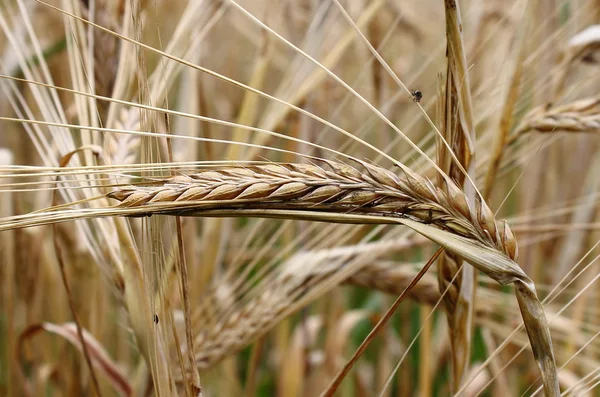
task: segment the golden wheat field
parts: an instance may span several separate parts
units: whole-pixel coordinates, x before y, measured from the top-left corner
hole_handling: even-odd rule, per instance
[[[242,396],[246,397],[379,396],[600,396],[600,351],[600,1],[587,0],[1,0],[0,19],[0,396]]]

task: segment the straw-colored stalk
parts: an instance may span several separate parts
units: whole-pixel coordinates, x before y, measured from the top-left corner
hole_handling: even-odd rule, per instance
[[[475,136],[469,78],[463,39],[463,28],[458,1],[445,1],[445,8],[447,43],[448,47],[447,56],[448,60],[445,93],[441,108],[442,124],[442,135],[451,148],[440,143],[438,161],[441,169],[463,188],[467,199],[471,201],[475,199],[475,190],[466,177],[465,170],[471,178],[475,177],[474,146]],[[462,385],[469,370],[471,352],[476,276],[473,267],[466,265],[461,257],[454,252],[445,251],[438,261],[438,278],[440,291],[448,291],[443,298],[449,325],[451,352],[451,392],[456,392]],[[443,187],[446,182],[441,176],[438,183]],[[454,154],[456,162],[451,160],[449,149]]]

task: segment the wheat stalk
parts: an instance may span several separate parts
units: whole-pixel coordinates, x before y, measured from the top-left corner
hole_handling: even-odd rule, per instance
[[[476,138],[468,69],[463,39],[462,20],[458,2],[445,2],[446,35],[448,48],[447,55],[447,71],[444,98],[440,101],[442,136],[449,144],[448,149],[438,138],[438,163],[441,169],[455,181],[464,190],[466,199],[474,200],[476,196],[475,187],[470,183],[475,176],[475,142]],[[473,317],[476,277],[473,267],[464,265],[463,257],[453,252],[445,251],[437,261],[439,290],[448,292],[443,296],[449,326],[451,359],[451,390],[454,394],[462,384],[469,369],[473,329]],[[456,157],[457,162],[451,161],[451,153]],[[440,176],[439,183],[443,186],[445,182]]]
[[[362,163],[367,171],[361,173],[355,168],[345,164],[328,161],[331,171],[318,166],[303,164],[274,164],[211,170],[169,178],[150,186],[128,186],[116,189],[107,196],[120,201],[119,207],[136,208],[138,215],[186,213],[190,214],[209,209],[288,209],[333,212],[350,212],[354,214],[370,214],[394,217],[406,217],[422,223],[434,225],[446,231],[478,241],[491,248],[499,250],[514,260],[517,254],[516,240],[506,223],[497,224],[489,207],[483,202],[469,203],[464,194],[451,182],[446,183],[446,191],[436,187],[428,180],[403,167],[404,176],[400,177],[378,166]]]

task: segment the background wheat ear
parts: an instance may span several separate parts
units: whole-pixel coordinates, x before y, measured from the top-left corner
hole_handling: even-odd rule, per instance
[[[515,131],[513,140],[521,134],[531,131],[536,131],[546,133],[573,132],[592,133],[597,133],[600,129],[600,98],[596,97],[592,97],[575,101],[564,105],[554,107],[550,105],[539,107],[530,111],[523,119]]]

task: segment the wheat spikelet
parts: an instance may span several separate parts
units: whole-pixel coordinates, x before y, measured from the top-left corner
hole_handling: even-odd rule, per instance
[[[172,214],[185,212],[189,214],[207,209],[233,208],[242,210],[258,208],[281,209],[292,209],[333,212],[347,212],[406,217],[428,224],[433,224],[444,230],[472,239],[499,250],[512,259],[516,259],[517,251],[516,241],[507,224],[497,225],[490,208],[484,202],[469,203],[464,194],[451,182],[446,183],[446,191],[436,187],[428,180],[403,167],[403,179],[383,168],[363,163],[367,172],[361,173],[355,168],[342,163],[328,162],[331,171],[314,165],[296,164],[276,164],[218,169],[173,177],[152,186],[127,186],[110,192],[108,197],[121,201],[119,207],[138,208],[148,208],[147,215],[154,213]]]
[[[534,130],[541,132],[555,132],[560,131],[577,132],[596,133],[600,132],[600,96],[583,99],[559,107],[551,108],[544,106],[534,109],[525,116],[523,120],[517,128],[513,136],[513,140],[521,134]]]

